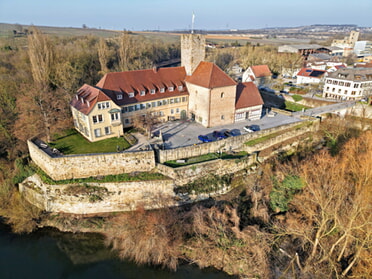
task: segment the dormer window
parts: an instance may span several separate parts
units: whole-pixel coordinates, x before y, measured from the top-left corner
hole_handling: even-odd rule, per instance
[[[150,92],[150,94],[155,94],[155,89],[151,89]]]
[[[84,100],[81,96],[80,100],[84,105]]]
[[[145,90],[141,90],[140,92],[140,96],[145,96]]]
[[[77,101],[79,98],[77,94],[76,97]]]
[[[160,93],[164,93],[165,92],[165,88],[161,87],[163,88],[160,88]]]
[[[178,88],[179,91],[182,91],[183,90],[183,86],[181,85],[179,85]]]
[[[131,93],[128,93],[129,98],[133,98],[134,96],[134,92],[129,92]]]
[[[122,94],[118,94],[117,96],[117,100],[119,100],[123,99],[123,95]]]
[[[171,86],[167,88],[170,90],[168,91],[173,92],[174,91],[174,87],[172,86]]]

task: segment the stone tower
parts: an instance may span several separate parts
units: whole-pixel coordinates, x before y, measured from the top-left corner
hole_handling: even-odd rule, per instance
[[[204,61],[205,57],[205,45],[206,41],[204,36],[200,34],[183,34],[181,37],[181,66],[185,66],[186,74],[191,75],[201,61]]]
[[[352,44],[353,47],[358,40],[359,38],[359,35],[360,33],[356,31],[351,31],[349,38],[349,43]]]

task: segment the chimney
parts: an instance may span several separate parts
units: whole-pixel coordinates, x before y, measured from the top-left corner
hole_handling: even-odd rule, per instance
[[[156,73],[157,73],[157,69],[158,70],[156,65],[154,66],[153,67],[153,72]]]

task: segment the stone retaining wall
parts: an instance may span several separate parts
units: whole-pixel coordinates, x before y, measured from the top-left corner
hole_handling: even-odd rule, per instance
[[[36,164],[54,180],[61,180],[77,178],[81,178],[111,175],[139,171],[143,172],[150,171],[155,168],[155,159],[153,151],[128,152],[97,154],[75,155],[61,155],[48,152],[48,149],[42,148],[38,140],[28,140],[28,147],[31,158]]]
[[[211,161],[180,167],[174,168],[161,164],[157,164],[157,167],[160,173],[174,179],[174,183],[178,186],[186,184],[202,177],[206,176],[206,174],[214,174],[220,176],[227,174],[234,173],[239,171],[248,167],[256,162],[257,158],[256,154],[252,154],[251,156],[248,156],[241,159],[218,159]]]
[[[62,212],[74,214],[89,214],[109,212],[128,211],[134,210],[138,207],[143,207],[146,209],[153,209],[171,205],[174,205],[174,184],[172,180],[160,180],[133,182],[95,183],[56,185],[50,185],[42,182],[40,178],[35,174],[19,184],[19,190],[24,197],[31,203],[39,208],[48,212]],[[83,187],[82,191],[70,191],[74,187]],[[96,191],[91,190],[93,186]]]

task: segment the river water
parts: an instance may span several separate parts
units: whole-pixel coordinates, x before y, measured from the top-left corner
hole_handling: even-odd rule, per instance
[[[52,229],[44,229],[28,235],[16,235],[11,233],[8,227],[0,223],[0,279],[44,279],[64,278],[89,279],[99,278],[110,279],[149,278],[172,279],[194,278],[199,279],[221,279],[232,278],[221,272],[209,269],[205,270],[201,270],[194,266],[188,265],[183,265],[175,272],[173,272],[159,268],[146,266],[139,266],[128,261],[121,261],[107,248],[103,245],[103,239],[100,235],[92,234],[80,234],[62,233]]]

